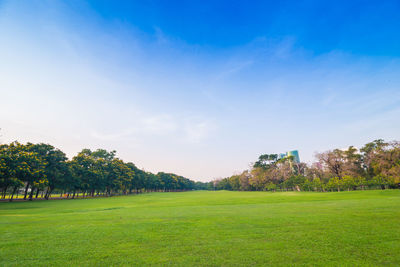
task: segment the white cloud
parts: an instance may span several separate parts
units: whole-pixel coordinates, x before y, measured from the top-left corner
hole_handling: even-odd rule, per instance
[[[186,141],[190,143],[199,143],[210,136],[211,134],[215,129],[215,125],[212,121],[208,120],[192,118],[187,120],[184,126],[185,138]]]
[[[141,119],[141,124],[138,126],[142,128],[138,131],[144,131],[142,132],[160,135],[164,135],[176,132],[177,128],[178,128],[178,124],[176,120],[172,115],[166,114],[159,114],[161,115],[157,115],[148,117]]]
[[[139,142],[145,138],[148,138],[152,136],[160,138],[166,138],[171,141],[179,143],[183,140],[185,144],[198,144],[210,136],[212,132],[216,129],[214,121],[210,120],[207,120],[197,116],[175,116],[168,114],[161,114],[157,115],[154,115],[143,118],[131,120],[128,124],[135,125],[124,129],[125,126],[117,127],[124,130],[109,133],[105,131],[96,130],[92,130],[90,136],[102,141],[115,141],[128,139],[133,139]]]

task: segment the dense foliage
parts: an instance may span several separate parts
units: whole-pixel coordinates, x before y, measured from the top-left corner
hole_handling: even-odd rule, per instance
[[[346,150],[337,149],[316,154],[317,161],[310,165],[295,162],[292,157],[278,159],[278,155],[274,154],[265,154],[260,156],[258,160],[253,164],[251,169],[237,175],[222,179],[215,180],[213,186],[217,190],[268,191],[284,190],[309,191],[334,191],[363,189],[374,188],[400,188],[400,142],[385,142],[382,140],[376,140],[367,144],[359,150],[351,146]]]
[[[38,144],[13,142],[13,143],[0,145],[0,180],[1,196],[4,200],[9,193],[10,202],[21,189],[25,199],[38,198],[39,194],[47,200],[52,193],[58,192],[74,199],[79,193],[83,197],[87,196],[104,195],[108,196],[120,194],[136,193],[146,191],[173,191],[192,190],[197,188],[202,189],[205,185],[175,174],[160,172],[156,174],[139,169],[131,162],[126,163],[122,160],[115,157],[115,151],[108,151],[101,149],[94,151],[85,148],[69,161],[64,152],[48,144]]]

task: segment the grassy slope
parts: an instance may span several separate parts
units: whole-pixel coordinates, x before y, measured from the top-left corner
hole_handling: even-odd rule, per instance
[[[400,265],[400,191],[363,191],[332,193],[294,193],[236,192],[206,192],[158,193],[100,199],[43,201],[16,203],[0,203],[0,265],[100,265],[104,266],[115,265],[213,265],[235,266],[246,265],[349,265]]]

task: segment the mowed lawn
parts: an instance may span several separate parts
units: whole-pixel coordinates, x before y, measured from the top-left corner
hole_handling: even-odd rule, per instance
[[[333,193],[284,192],[280,193],[258,192],[199,191],[176,193],[156,193],[109,198],[0,203],[0,266],[65,266],[69,265],[90,266],[130,265],[225,266],[295,265],[343,266],[377,265],[400,266],[400,190],[385,190],[381,191],[360,191]]]

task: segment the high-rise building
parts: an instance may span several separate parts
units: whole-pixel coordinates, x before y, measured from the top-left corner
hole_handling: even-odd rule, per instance
[[[278,159],[281,159],[286,157],[287,155],[287,153],[281,153],[278,155]]]
[[[290,151],[286,153],[288,157],[289,156],[292,156],[294,161],[294,162],[299,163],[300,163],[300,161],[299,154],[297,150],[292,150],[294,151]]]
[[[285,153],[281,153],[278,155],[278,159],[286,158],[287,157],[291,156],[293,157],[293,161],[297,163],[300,163],[299,152],[296,150],[292,150],[294,151],[289,151]]]

